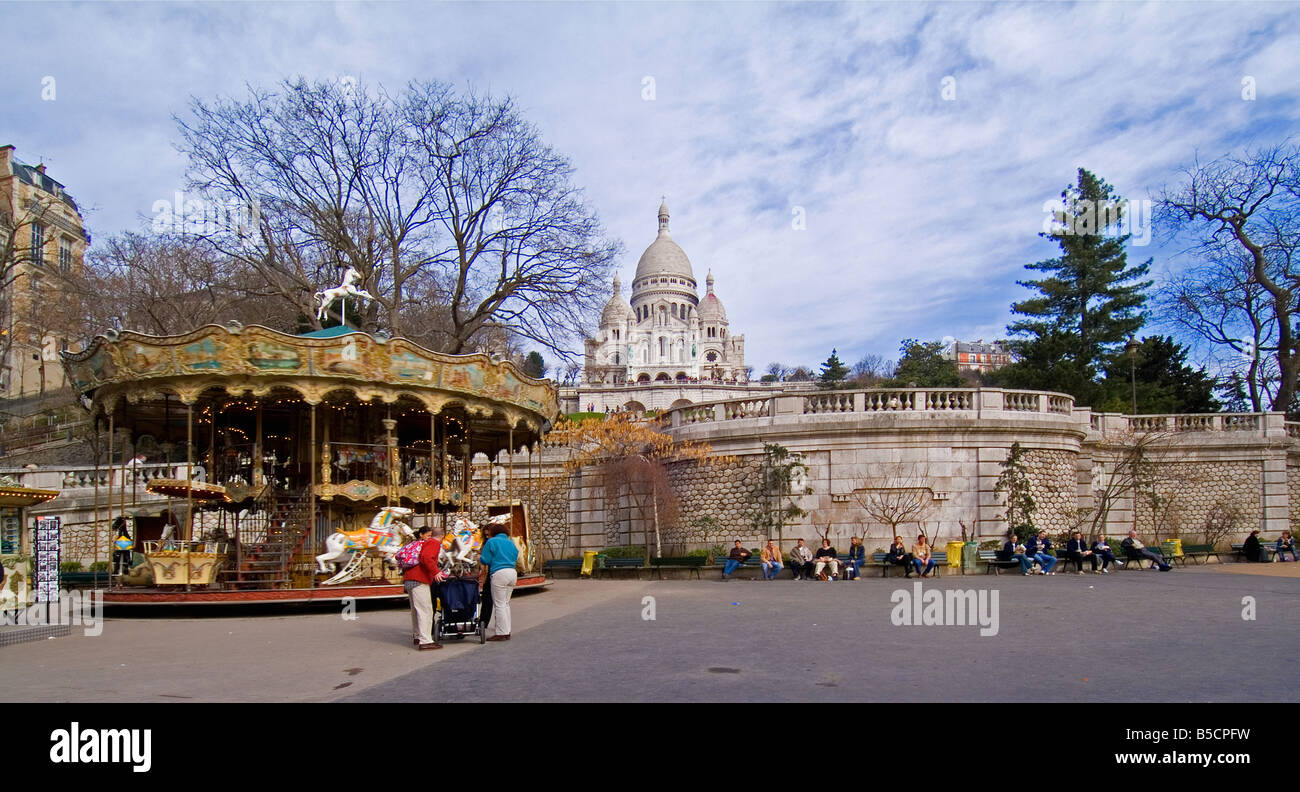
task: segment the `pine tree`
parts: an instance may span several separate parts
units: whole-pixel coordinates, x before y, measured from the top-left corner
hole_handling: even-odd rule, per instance
[[[526,356],[522,367],[525,374],[531,377],[542,379],[545,375],[546,367],[543,356],[536,351],[532,351]]]
[[[1098,394],[1093,384],[1104,361],[1144,325],[1145,291],[1153,282],[1145,280],[1151,261],[1129,267],[1125,248],[1130,236],[1116,233],[1128,206],[1113,192],[1111,186],[1085,169],[1079,169],[1077,183],[1066,188],[1062,194],[1064,205],[1051,231],[1039,235],[1060,245],[1062,256],[1027,265],[1027,269],[1049,274],[1046,278],[1017,282],[1042,294],[1012,305],[1013,312],[1028,317],[1011,323],[1009,333],[1023,337],[1011,345],[1019,358],[1042,358],[1033,348],[1039,344],[1050,344],[1056,365],[1045,368],[1020,365],[1018,371],[1008,371],[1006,377],[1016,385],[1068,392],[1085,403]]]
[[[943,356],[944,343],[940,342],[922,342],[911,338],[902,341],[900,345],[900,357],[895,369],[894,376],[888,383],[894,387],[959,387],[965,384],[955,361]]]
[[[825,363],[821,364],[822,371],[819,376],[819,386],[828,389],[837,387],[843,383],[850,371],[837,356],[837,350],[833,349],[831,355]]]

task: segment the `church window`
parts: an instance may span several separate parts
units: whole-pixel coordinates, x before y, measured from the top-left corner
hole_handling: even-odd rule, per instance
[[[678,306],[674,303],[672,306],[672,312],[673,318],[678,318]]]
[[[620,363],[620,357],[619,353],[615,352],[613,358],[614,356],[614,365],[619,365]]]
[[[666,355],[666,339],[663,337],[659,337],[659,354],[661,361]]]
[[[706,355],[706,360],[709,362],[716,362],[717,358],[717,354],[713,351],[709,351]]]

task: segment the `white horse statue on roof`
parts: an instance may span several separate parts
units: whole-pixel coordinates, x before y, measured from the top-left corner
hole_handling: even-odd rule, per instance
[[[337,300],[343,300],[351,295],[365,303],[372,302],[375,298],[359,286],[363,280],[361,275],[354,267],[348,267],[343,277],[343,281],[340,286],[314,293],[315,298],[318,302],[317,315],[318,320],[322,321],[326,319],[329,306]]]

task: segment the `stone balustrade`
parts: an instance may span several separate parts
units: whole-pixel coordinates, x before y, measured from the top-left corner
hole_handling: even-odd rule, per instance
[[[14,468],[0,468],[0,475],[12,477],[20,486],[36,489],[62,490],[92,489],[97,486],[135,488],[143,495],[146,484],[155,479],[184,479],[186,475],[186,463],[161,463],[143,463],[125,468],[66,465]],[[193,479],[202,481],[206,478],[203,466],[195,464],[192,470]]]
[[[785,416],[810,415],[864,415],[888,413],[921,413],[942,412],[989,417],[1000,415],[1014,417],[1029,413],[1050,414],[1076,420],[1073,398],[1064,394],[1027,391],[1006,391],[994,388],[966,388],[928,389],[895,389],[849,390],[774,394],[770,397],[729,400],[680,406],[663,411],[670,427],[751,419],[775,419]]]

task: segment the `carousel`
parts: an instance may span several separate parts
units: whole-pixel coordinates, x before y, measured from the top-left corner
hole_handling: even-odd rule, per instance
[[[512,364],[481,354],[453,356],[429,351],[407,340],[368,334],[342,326],[300,335],[233,323],[165,337],[110,330],[80,353],[64,353],[64,367],[96,425],[119,437],[122,459],[109,461],[122,483],[96,496],[95,514],[109,516],[117,540],[126,539],[138,562],[114,575],[104,601],[116,604],[301,601],[402,597],[401,576],[392,558],[415,526],[441,527],[449,534],[488,519],[505,523],[521,551],[519,588],[544,585],[530,539],[528,515],[537,513],[534,471],[540,468],[541,439],[559,412],[556,385],[528,377]],[[125,453],[145,438],[166,450],[176,478],[148,480],[149,505],[141,507],[137,482],[127,486],[131,465],[144,461]],[[489,474],[475,477],[474,459],[499,460],[503,483]]]

